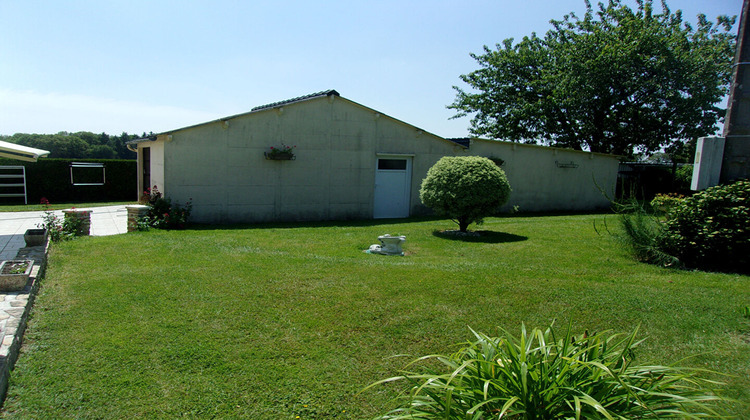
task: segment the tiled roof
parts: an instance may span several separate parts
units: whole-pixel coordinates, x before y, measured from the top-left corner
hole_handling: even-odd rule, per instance
[[[327,90],[311,94],[290,99],[259,106],[252,108],[251,112],[265,109],[270,109],[274,108],[288,104],[302,101],[318,97],[325,96],[341,96],[336,90]]]

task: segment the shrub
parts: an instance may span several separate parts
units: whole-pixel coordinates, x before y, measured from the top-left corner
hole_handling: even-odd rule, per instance
[[[146,230],[150,227],[161,229],[183,229],[186,225],[189,219],[192,208],[191,201],[186,202],[184,206],[181,206],[177,203],[172,203],[171,199],[165,197],[158,189],[155,184],[152,188],[144,192],[142,199],[149,207],[149,211],[145,217],[136,222],[138,230]]]
[[[745,180],[726,185],[709,188],[683,200],[671,209],[664,227],[664,231],[658,240],[658,246],[665,252],[676,257],[688,266],[723,271],[737,271],[746,272],[750,271],[750,181]]]
[[[695,370],[664,366],[638,366],[633,363],[637,329],[628,335],[610,335],[606,332],[590,335],[571,336],[571,327],[559,341],[550,326],[545,332],[534,328],[529,335],[523,326],[519,339],[503,330],[499,338],[474,332],[476,339],[453,355],[428,356],[416,360],[422,367],[420,372],[387,379],[373,385],[400,380],[408,381],[413,386],[403,406],[381,417],[385,419],[527,419],[660,418],[669,417],[712,418],[720,415],[710,404],[720,399],[706,389],[713,382],[698,377]],[[439,371],[427,367],[429,361],[436,361]]]
[[[680,204],[685,197],[683,195],[675,193],[668,193],[666,194],[658,194],[651,200],[650,204],[653,210],[658,213],[662,213],[667,214],[675,207]]]
[[[484,217],[489,216],[508,200],[511,190],[504,171],[489,159],[481,157],[468,156],[466,157],[444,157],[428,170],[426,178],[422,182],[420,193],[421,201],[440,215],[449,217],[458,224],[461,231],[465,233],[470,223],[481,223]]]
[[[55,242],[70,240],[81,235],[83,226],[83,220],[76,217],[63,217],[62,219],[51,210],[49,200],[44,197],[39,201],[44,207],[44,213],[42,216],[42,223],[36,225],[40,228],[46,229],[51,240]]]
[[[675,187],[681,190],[686,190],[690,189],[692,180],[693,169],[693,165],[684,165],[677,168],[675,172]]]

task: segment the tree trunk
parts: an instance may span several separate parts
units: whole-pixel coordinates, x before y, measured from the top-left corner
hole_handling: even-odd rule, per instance
[[[468,226],[470,225],[471,221],[466,218],[462,218],[460,217],[458,218],[459,230],[462,232],[467,232]]]

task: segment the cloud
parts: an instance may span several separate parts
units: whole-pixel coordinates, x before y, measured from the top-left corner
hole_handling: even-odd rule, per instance
[[[104,132],[111,134],[118,134],[124,131],[133,134],[152,131],[162,132],[219,118],[223,115],[177,107],[131,101],[127,101],[73,94],[49,93],[0,89],[0,134],[9,135],[16,133],[56,133],[62,131],[75,132],[79,131]]]

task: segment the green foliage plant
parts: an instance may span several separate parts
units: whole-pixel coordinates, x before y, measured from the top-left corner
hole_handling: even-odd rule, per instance
[[[423,204],[433,209],[437,214],[449,217],[458,224],[461,232],[466,232],[468,227],[472,223],[481,223],[484,217],[489,216],[508,200],[511,188],[504,171],[488,158],[472,156],[462,157],[443,157],[429,169],[425,178],[422,182],[420,193],[420,197]]]
[[[297,146],[289,146],[282,143],[281,146],[275,147],[272,145],[267,153],[268,157],[273,157],[281,155],[293,155],[294,150]]]
[[[543,142],[557,146],[630,156],[640,152],[653,152],[713,133],[717,122],[725,113],[717,104],[728,91],[735,48],[735,35],[731,30],[735,18],[720,15],[714,24],[701,13],[695,25],[684,21],[680,10],[672,13],[664,1],[661,12],[654,10],[653,0],[639,0],[635,11],[619,0],[610,0],[594,6],[587,0],[585,16],[579,17],[572,13],[552,22],[553,28],[542,37],[532,34],[517,42],[508,38],[494,48],[485,46],[482,54],[471,54],[481,68],[459,78],[470,87],[466,91],[458,87],[455,102],[448,107],[457,110],[457,117],[472,115],[470,131],[473,135],[533,143]]]
[[[665,223],[662,235],[658,237],[657,246],[664,252],[674,256],[690,267],[722,271],[750,272],[750,180],[741,180],[733,183],[709,188],[679,202],[668,214],[668,219]]]
[[[3,267],[3,274],[21,274],[25,273],[29,265],[28,261],[21,261],[17,262],[11,261],[7,261]]]
[[[40,202],[44,207],[44,213],[42,216],[42,223],[36,225],[40,228],[46,229],[50,238],[54,242],[59,242],[73,239],[77,236],[80,236],[83,226],[83,220],[76,217],[71,217],[59,218],[50,207],[49,201],[43,197]]]
[[[149,207],[148,214],[136,222],[136,226],[138,230],[148,230],[148,227],[153,227],[159,229],[184,229],[189,220],[192,209],[192,201],[188,200],[183,206],[178,203],[173,203],[171,199],[164,196],[158,189],[156,185],[151,188],[143,192],[143,199]]]
[[[685,197],[683,195],[675,193],[668,193],[666,194],[658,194],[652,199],[650,203],[651,207],[654,211],[658,213],[667,214],[676,206],[680,204]]]
[[[622,230],[622,234],[615,235],[618,239],[638,261],[669,267],[677,267],[682,264],[675,256],[667,254],[660,249],[659,244],[660,237],[664,235],[664,225],[661,219],[644,207],[641,203],[634,199],[630,199],[624,202],[615,205]]]
[[[454,354],[425,356],[414,361],[410,366],[420,365],[419,371],[383,380],[373,385],[396,381],[406,381],[412,386],[403,406],[383,415],[380,419],[515,419],[520,420],[543,419],[595,419],[718,418],[720,414],[714,403],[720,399],[708,389],[718,384],[698,376],[699,370],[668,366],[634,364],[634,352],[640,341],[636,341],[637,327],[631,334],[613,334],[606,332],[573,336],[570,325],[563,337],[557,337],[551,327],[545,330],[533,329],[529,334],[523,325],[520,336],[516,337],[501,328],[499,338],[472,331],[476,340],[467,344]]]
[[[693,165],[684,165],[677,168],[675,172],[675,181],[676,187],[687,190],[690,189],[692,179],[693,169]],[[694,156],[694,147],[692,152],[692,156]]]

